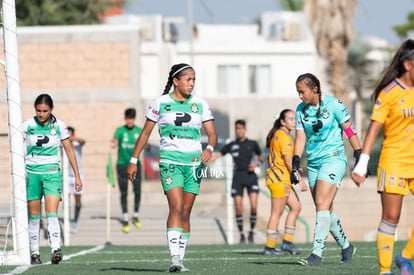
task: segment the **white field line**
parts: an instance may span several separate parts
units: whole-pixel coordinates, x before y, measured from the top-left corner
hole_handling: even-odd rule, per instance
[[[96,252],[103,249],[106,246],[104,245],[100,245],[93,248],[77,252],[77,253],[69,255],[63,257],[62,261],[68,260],[74,257],[85,255],[91,253]],[[17,267],[13,270],[8,273],[4,273],[8,275],[17,274],[21,274],[28,270],[28,269],[32,267],[36,267],[37,266],[27,265],[25,266],[19,266]],[[50,264],[51,262],[49,261],[45,263],[43,264]]]

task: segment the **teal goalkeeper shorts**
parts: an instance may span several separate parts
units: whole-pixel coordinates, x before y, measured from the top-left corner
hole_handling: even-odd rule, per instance
[[[195,194],[199,194],[199,190],[202,177],[202,170],[204,166],[203,164],[197,165],[181,165],[166,163],[159,163],[160,173],[160,177],[164,192],[166,192],[175,187],[182,187],[183,191]]]
[[[346,159],[340,156],[330,156],[330,157],[320,160],[314,163],[308,163],[308,181],[310,187],[314,187],[317,181],[320,180],[335,184],[339,187],[345,175],[347,163]]]

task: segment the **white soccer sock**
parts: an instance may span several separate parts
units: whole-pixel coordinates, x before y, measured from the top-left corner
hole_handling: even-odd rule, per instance
[[[179,242],[179,248],[180,256],[180,260],[183,260],[185,255],[187,245],[189,241],[190,236],[190,232],[185,232],[187,233],[182,233]]]
[[[179,242],[181,235],[182,228],[172,228],[167,230],[167,237],[168,245],[170,253],[171,256],[180,255],[180,247]]]
[[[40,225],[40,219],[32,220],[31,218],[29,221],[29,229],[28,227],[29,233],[29,239],[30,249],[32,254],[39,254],[39,245]]]
[[[58,218],[56,217],[49,217],[47,218],[48,224],[48,230],[49,240],[52,251],[52,252],[57,249],[60,248],[60,241],[61,233]]]
[[[123,220],[124,222],[128,222],[129,220],[129,218],[128,213],[123,213]]]

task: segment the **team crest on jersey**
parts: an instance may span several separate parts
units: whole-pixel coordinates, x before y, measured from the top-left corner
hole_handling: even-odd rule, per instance
[[[56,135],[56,128],[54,127],[52,127],[50,131],[51,135]]]
[[[382,102],[380,99],[377,99],[374,106],[375,109],[379,108],[381,106]]]
[[[193,157],[192,160],[194,162],[198,162],[199,159],[197,157]]]
[[[165,183],[168,185],[172,183],[173,181],[171,177],[167,176],[165,180]]]
[[[191,111],[195,113],[197,113],[199,110],[197,104],[193,103],[191,106]]]
[[[327,109],[324,109],[322,112],[322,118],[327,119],[330,115]]]

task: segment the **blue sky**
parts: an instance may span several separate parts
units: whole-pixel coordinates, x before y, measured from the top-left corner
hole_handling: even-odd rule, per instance
[[[355,26],[358,33],[365,36],[376,36],[385,39],[391,43],[395,44],[399,44],[399,39],[392,30],[392,26],[405,23],[407,20],[407,15],[409,11],[414,11],[414,0],[357,0],[357,7],[355,17]],[[279,0],[192,0],[194,15],[194,22],[199,23],[236,24],[252,23],[256,17],[257,19],[263,11],[280,10],[281,8]],[[176,16],[187,17],[188,13],[188,0],[128,0],[129,3],[125,10],[126,13],[147,14],[152,14],[157,13],[166,16]]]

